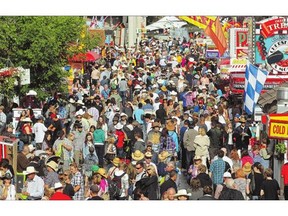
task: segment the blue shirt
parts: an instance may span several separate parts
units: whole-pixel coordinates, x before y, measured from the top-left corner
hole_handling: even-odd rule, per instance
[[[216,159],[218,160],[213,161],[210,167],[210,171],[212,174],[212,178],[213,184],[222,184],[223,182],[223,175],[225,171],[225,161],[221,158]]]
[[[138,109],[140,108],[136,109],[133,113],[133,117],[134,116],[136,121],[140,124],[143,124],[144,123],[142,119],[141,118],[142,115],[144,115],[144,110],[142,109]]]

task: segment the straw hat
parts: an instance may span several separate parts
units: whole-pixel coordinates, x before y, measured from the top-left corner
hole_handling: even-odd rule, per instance
[[[159,159],[163,161],[169,157],[170,156],[172,155],[167,151],[162,151],[158,156]]]
[[[241,117],[239,121],[239,122],[243,123],[246,123],[246,119],[243,117]]]
[[[166,92],[167,90],[166,86],[162,86],[161,89],[162,91]]]
[[[108,177],[105,169],[103,168],[99,168],[97,172],[99,174],[105,178],[107,178]]]
[[[114,166],[118,166],[120,162],[120,159],[117,157],[115,157],[112,162],[112,163]]]
[[[48,164],[47,162],[47,166],[49,166],[51,168],[55,171],[59,170],[58,169],[58,165],[55,161],[51,160]]]
[[[199,156],[195,156],[193,159],[194,161],[197,160],[201,160],[203,159]]]
[[[247,162],[246,162],[243,167],[244,168],[242,168],[244,172],[246,175],[250,173],[252,169],[252,167],[251,163]]]
[[[153,155],[152,154],[150,151],[147,151],[144,156],[148,158],[152,158]]]
[[[169,121],[166,125],[166,129],[169,131],[174,131],[175,130],[175,126],[173,122]]]
[[[141,151],[137,150],[136,151],[132,153],[132,157],[135,161],[139,161],[143,159],[144,157],[144,155]]]

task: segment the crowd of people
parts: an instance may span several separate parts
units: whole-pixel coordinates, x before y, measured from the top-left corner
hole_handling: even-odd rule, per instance
[[[195,39],[202,36],[197,34],[192,39],[178,38],[170,38],[166,40],[151,38],[142,40],[137,47],[106,47],[98,50],[102,57],[95,62],[86,65],[84,73],[74,70],[74,79],[70,95],[55,93],[42,108],[42,114],[35,116],[31,107],[26,108],[21,115],[16,129],[6,118],[5,107],[0,106],[0,127],[4,136],[17,136],[20,140],[18,144],[17,170],[13,170],[8,160],[2,159],[0,167],[2,183],[0,189],[0,199],[5,200],[179,200],[278,200],[280,193],[279,181],[274,180],[271,159],[274,152],[266,136],[256,141],[251,118],[243,113],[240,103],[231,94],[228,86],[222,86],[216,59],[205,59],[205,46],[197,44]],[[15,186],[15,173],[25,175],[23,186],[17,193]],[[284,181],[288,181],[287,165],[282,170]],[[285,185],[285,200],[288,196],[288,191]]]

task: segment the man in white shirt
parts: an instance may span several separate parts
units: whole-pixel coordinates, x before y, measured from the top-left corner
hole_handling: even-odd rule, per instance
[[[24,184],[24,191],[22,191],[22,194],[28,196],[27,199],[30,200],[41,200],[44,195],[44,180],[36,174],[37,172],[33,166],[28,166],[24,172],[23,170],[23,174],[27,176],[27,180]]]
[[[42,115],[39,115],[36,117],[37,121],[33,126],[32,131],[33,132],[35,136],[36,148],[37,150],[41,150],[42,149],[42,145],[44,138],[46,130],[47,132],[47,127],[43,124],[44,118]]]

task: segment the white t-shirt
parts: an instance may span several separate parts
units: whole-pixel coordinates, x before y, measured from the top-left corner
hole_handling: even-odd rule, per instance
[[[38,122],[36,123],[35,123],[32,129],[32,131],[35,135],[35,142],[38,143],[42,143],[44,139],[45,133],[47,130],[47,129],[43,123]]]

